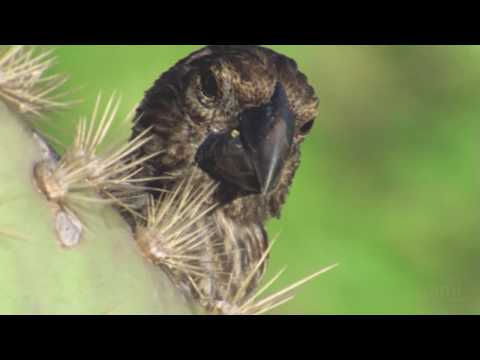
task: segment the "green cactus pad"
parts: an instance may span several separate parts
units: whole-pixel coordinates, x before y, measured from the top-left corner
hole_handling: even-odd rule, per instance
[[[78,244],[71,247],[62,246],[58,232],[58,213],[59,207],[49,202],[36,186],[33,176],[35,164],[45,156],[45,150],[32,131],[0,101],[0,161],[1,165],[0,178],[0,314],[190,314],[193,310],[159,267],[149,263],[143,258],[132,238],[130,228],[110,205],[100,202],[93,202],[75,208],[82,225],[82,230]],[[76,229],[63,228],[67,233]]]

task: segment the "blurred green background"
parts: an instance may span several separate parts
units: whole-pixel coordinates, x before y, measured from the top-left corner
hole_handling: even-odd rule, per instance
[[[480,46],[268,46],[295,59],[315,88],[320,99],[320,113],[312,133],[303,146],[302,163],[281,219],[268,224],[271,237],[280,232],[280,237],[273,250],[268,277],[287,264],[287,271],[271,289],[278,289],[320,268],[338,262],[340,266],[301,288],[296,298],[275,312],[285,314],[463,314],[480,313],[480,101]],[[80,116],[90,114],[99,90],[108,95],[116,89],[123,97],[121,111],[124,115],[137,103],[156,78],[178,60],[199,47],[179,45],[175,46],[55,46],[59,62],[57,68],[71,76],[67,88],[76,90],[73,97],[84,100],[80,105],[54,117],[56,130],[49,130],[66,143],[72,142],[74,124]],[[120,130],[127,136],[128,126]]]

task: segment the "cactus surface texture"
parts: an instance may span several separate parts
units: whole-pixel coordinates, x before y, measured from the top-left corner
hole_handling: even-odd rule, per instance
[[[11,97],[2,98],[0,93],[0,162],[2,166],[0,173],[0,314],[191,314],[193,309],[172,284],[162,270],[145,259],[134,241],[130,228],[110,203],[103,201],[95,192],[85,189],[93,201],[87,202],[77,201],[75,206],[68,206],[48,199],[44,192],[39,188],[35,170],[39,164],[48,163],[55,167],[58,157],[32,127],[21,109],[27,108],[28,96],[16,97],[15,101],[10,101]],[[9,74],[0,65],[0,81]],[[12,91],[28,91],[24,83]],[[18,64],[28,64],[28,58]],[[33,103],[42,105],[42,100]]]

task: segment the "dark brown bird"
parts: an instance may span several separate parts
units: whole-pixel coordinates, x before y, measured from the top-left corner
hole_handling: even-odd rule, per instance
[[[162,75],[147,92],[136,114],[132,139],[150,127],[153,140],[143,146],[135,156],[140,157],[159,151],[164,151],[149,160],[139,176],[156,177],[168,175],[169,178],[149,181],[148,186],[171,191],[182,181],[190,177],[194,189],[213,183],[218,186],[206,199],[205,206],[216,204],[200,221],[213,229],[210,240],[197,249],[205,267],[209,269],[206,276],[183,276],[181,280],[192,296],[200,298],[210,304],[228,299],[228,292],[236,292],[254,271],[253,281],[249,281],[242,297],[247,297],[263,274],[265,266],[257,266],[268,245],[264,224],[270,217],[279,217],[300,159],[300,145],[311,129],[317,113],[318,101],[312,88],[293,60],[266,48],[255,46],[226,45],[222,46],[209,46],[191,54]]]

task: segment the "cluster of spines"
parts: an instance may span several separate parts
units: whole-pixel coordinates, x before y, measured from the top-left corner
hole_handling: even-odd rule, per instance
[[[330,270],[337,266],[336,264],[326,267],[310,275],[305,277],[290,285],[270,295],[260,298],[280,277],[287,268],[283,268],[257,290],[252,293],[247,289],[255,285],[257,274],[266,261],[276,240],[273,240],[262,256],[246,274],[239,286],[233,287],[232,284],[233,277],[230,276],[224,298],[212,298],[208,295],[198,286],[193,283],[194,288],[201,303],[207,310],[210,314],[221,315],[261,315],[274,309],[292,300],[295,296],[295,292],[299,287]]]
[[[126,194],[137,192],[143,179],[132,179],[141,169],[141,164],[146,160],[158,154],[152,154],[134,161],[128,161],[131,153],[152,139],[147,135],[150,129],[146,129],[142,134],[133,141],[123,145],[113,147],[109,150],[99,152],[99,148],[111,128],[118,111],[120,100],[113,95],[110,98],[102,115],[98,115],[101,98],[99,94],[92,116],[88,122],[86,118],[80,120],[77,126],[75,139],[72,146],[68,148],[57,164],[53,166],[44,162],[38,164],[36,168],[37,179],[49,200],[55,201],[68,206],[71,202],[92,201],[104,201],[95,196],[91,197],[84,195],[86,190],[94,190],[103,194],[112,194],[119,190]]]
[[[64,108],[70,104],[63,100],[65,93],[58,93],[57,91],[67,80],[66,76],[59,74],[48,75],[47,72],[55,62],[55,58],[51,56],[51,51],[42,52],[38,52],[33,48],[19,45],[17,46],[6,47],[5,51],[0,54],[0,98],[9,104],[14,106],[18,112],[28,114],[41,115],[45,112]]]
[[[157,200],[150,196],[147,203],[146,219],[137,220],[136,233],[136,239],[145,256],[156,264],[166,267],[167,271],[197,277],[206,276],[205,265],[202,261],[201,247],[211,241],[214,230],[210,224],[202,221],[205,216],[216,207],[216,204],[208,204],[207,200],[216,188],[214,183],[195,188],[192,184],[193,173],[191,175],[179,183],[172,191],[161,194]]]

